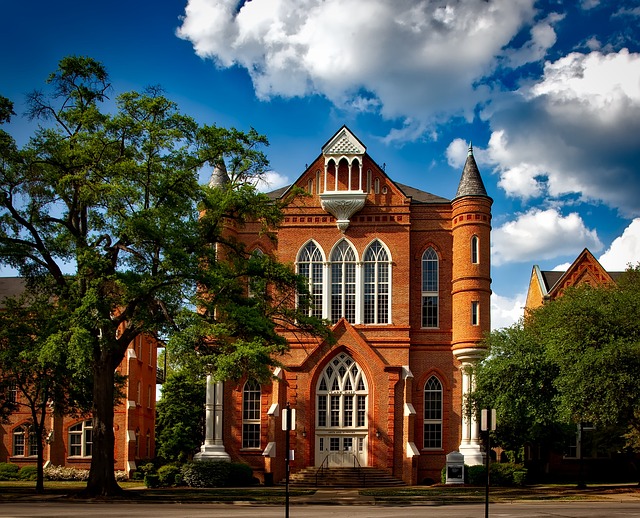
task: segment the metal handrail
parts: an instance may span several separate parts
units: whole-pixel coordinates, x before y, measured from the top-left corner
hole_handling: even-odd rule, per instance
[[[321,464],[316,471],[315,478],[315,482],[316,488],[318,485],[318,480],[319,476],[323,475],[325,470],[329,469],[328,463],[331,456],[339,455],[344,456],[344,454],[353,456],[353,467],[358,470],[357,472],[359,476],[362,475],[363,477],[363,485],[367,486],[366,485],[366,473],[363,472],[361,464],[355,453],[350,452],[338,451],[333,451],[335,452],[330,452],[326,455]]]

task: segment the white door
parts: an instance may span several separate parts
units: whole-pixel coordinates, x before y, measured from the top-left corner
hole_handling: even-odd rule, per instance
[[[367,465],[367,439],[366,435],[358,435],[354,436],[350,435],[322,435],[316,437],[316,465],[319,466],[324,462],[325,467],[359,467]]]

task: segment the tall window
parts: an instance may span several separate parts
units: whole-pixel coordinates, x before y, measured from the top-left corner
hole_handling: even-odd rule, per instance
[[[242,448],[260,448],[260,420],[261,414],[260,409],[261,391],[260,386],[256,380],[249,380],[244,384],[243,395],[243,409]]]
[[[474,265],[479,263],[479,239],[478,237],[474,235],[471,239],[471,261]]]
[[[375,240],[364,254],[364,324],[385,324],[389,322],[389,260],[387,252],[378,240]]]
[[[475,326],[479,325],[479,302],[477,301],[472,301],[471,304],[471,323],[474,327]]]
[[[422,327],[427,328],[437,328],[439,325],[438,311],[439,301],[439,263],[437,254],[433,248],[429,247],[423,254],[422,259]]]
[[[78,457],[90,457],[92,454],[92,420],[85,420],[69,428],[69,456]]]
[[[323,261],[321,252],[315,243],[309,242],[300,252],[298,256],[298,273],[308,279],[309,298],[309,315],[315,317],[322,318],[323,275]]]
[[[26,437],[25,428],[26,427],[20,426],[15,428],[13,432],[13,456],[24,456],[25,452]]]
[[[435,376],[431,376],[426,382],[424,392],[424,404],[423,447],[427,449],[438,449],[442,448],[442,384]]]
[[[17,383],[14,379],[9,382],[8,391],[8,401],[12,403],[17,403],[18,401],[18,388]]]
[[[317,405],[317,428],[365,428],[367,424],[366,420],[367,406],[367,389],[364,374],[354,360],[347,353],[341,353],[332,360],[325,368],[319,380],[316,391]]]
[[[331,319],[333,324],[343,317],[350,322],[355,322],[355,308],[356,286],[355,274],[356,266],[356,258],[355,253],[347,241],[343,240],[334,248],[331,257]]]

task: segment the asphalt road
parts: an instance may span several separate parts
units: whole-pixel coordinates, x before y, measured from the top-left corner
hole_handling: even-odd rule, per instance
[[[254,505],[250,504],[178,504],[170,503],[158,504],[124,503],[17,502],[0,504],[0,518],[28,517],[33,518],[80,517],[101,518],[137,518],[141,517],[162,518],[279,518],[286,516],[284,507]],[[289,510],[289,518],[420,518],[485,518],[485,509],[483,504],[467,505],[446,505],[442,506],[422,505],[407,506],[317,505],[291,506]],[[601,518],[640,517],[640,502],[592,502],[562,502],[492,504],[489,511],[490,518]]]

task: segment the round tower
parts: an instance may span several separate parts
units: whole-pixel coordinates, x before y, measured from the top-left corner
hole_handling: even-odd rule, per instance
[[[485,350],[480,344],[485,334],[490,331],[490,300],[491,292],[490,259],[491,209],[493,200],[488,196],[474,158],[471,144],[456,195],[452,202],[452,239],[453,243],[452,304],[453,313],[452,332],[452,349],[455,356],[461,363],[463,402],[464,407],[467,394],[473,390],[474,380],[473,371],[477,362],[484,357]],[[463,414],[462,431],[460,451],[465,457],[465,464],[470,465],[483,463],[483,455],[480,449],[478,424],[474,416]]]

